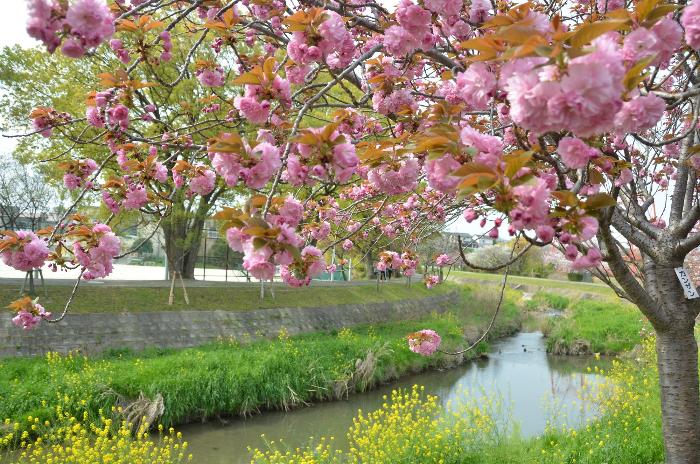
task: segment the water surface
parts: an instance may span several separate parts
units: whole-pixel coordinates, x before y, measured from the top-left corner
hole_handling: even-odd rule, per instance
[[[517,428],[522,436],[531,437],[542,433],[548,421],[573,426],[580,425],[593,414],[592,406],[579,398],[578,392],[584,383],[595,384],[597,379],[585,369],[593,363],[591,358],[554,356],[546,354],[544,340],[540,332],[519,334],[493,344],[489,358],[473,361],[457,368],[441,372],[430,372],[406,377],[370,392],[351,396],[347,400],[323,403],[287,412],[268,412],[247,419],[234,420],[226,425],[214,423],[188,425],[180,428],[189,443],[196,462],[215,464],[239,464],[249,462],[248,447],[265,449],[265,440],[278,442],[282,438],[286,446],[293,449],[310,443],[312,437],[333,436],[337,446],[342,447],[346,442],[345,435],[359,409],[369,411],[380,408],[385,401],[383,396],[398,388],[410,389],[414,385],[424,385],[426,393],[437,395],[443,403],[459,403],[474,397],[500,395],[503,405],[500,420],[510,430]]]

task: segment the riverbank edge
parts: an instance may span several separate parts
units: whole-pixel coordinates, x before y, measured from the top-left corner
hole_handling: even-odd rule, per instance
[[[20,330],[12,324],[12,313],[0,314],[0,358],[22,356],[42,356],[48,352],[66,353],[77,350],[83,353],[96,354],[104,351],[126,349],[138,351],[153,347],[162,348],[186,348],[199,346],[222,340],[251,341],[274,338],[283,330],[291,335],[341,329],[366,324],[425,318],[433,312],[441,313],[448,307],[457,303],[459,298],[459,289],[454,286],[423,298],[317,307],[270,308],[245,311],[205,310],[144,312],[122,313],[98,313],[70,314],[63,320],[55,324],[42,324],[30,331]]]

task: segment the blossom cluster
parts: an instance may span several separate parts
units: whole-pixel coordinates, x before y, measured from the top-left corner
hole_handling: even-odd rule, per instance
[[[306,129],[300,137],[294,149],[294,153],[289,155],[285,176],[286,180],[294,186],[315,184],[318,180],[327,181],[333,180],[342,183],[348,181],[357,170],[359,162],[354,144],[347,142],[344,136],[337,131],[335,125],[330,125],[323,128],[314,128]]]
[[[76,262],[82,267],[83,271],[82,277],[86,280],[91,280],[108,276],[113,271],[113,260],[119,254],[121,243],[119,238],[114,234],[109,226],[105,224],[95,223],[89,231],[89,235],[85,236],[78,235],[79,239],[74,242],[72,247]]]
[[[68,57],[75,58],[83,56],[87,51],[96,47],[111,37],[115,32],[114,17],[106,2],[102,0],[74,0],[70,5],[67,1],[49,0],[30,0],[28,6],[29,18],[27,26],[27,31],[30,36],[43,42],[49,52],[52,52],[61,45],[61,52]]]
[[[24,297],[13,302],[9,307],[18,313],[12,319],[13,324],[26,330],[32,329],[43,320],[49,320],[51,316],[51,313],[46,311],[44,307],[38,303],[37,299],[32,300],[30,297]]]
[[[429,356],[436,352],[439,348],[441,343],[441,338],[438,333],[431,329],[426,329],[407,335],[410,350],[418,354],[425,356]]]
[[[5,231],[0,234],[0,256],[5,264],[15,269],[26,272],[42,268],[49,256],[50,252],[46,240],[37,236],[35,233],[30,231],[21,230],[16,232],[10,231]]]
[[[292,17],[285,20],[292,32],[292,37],[287,46],[287,52],[290,58],[298,65],[308,65],[312,63],[323,61],[330,67],[336,69],[341,68],[350,63],[355,51],[355,46],[352,36],[345,26],[343,19],[338,13],[329,10],[313,9],[308,14],[314,18],[306,27],[295,27],[298,23],[292,21]]]
[[[259,189],[264,187],[281,165],[280,149],[270,141],[274,142],[274,139],[264,138],[251,148],[248,142],[237,136],[225,133],[221,135],[221,139],[235,141],[234,146],[226,151],[215,151],[217,146],[210,146],[209,156],[211,163],[217,174],[223,178],[227,186],[235,187],[241,178],[249,188]]]

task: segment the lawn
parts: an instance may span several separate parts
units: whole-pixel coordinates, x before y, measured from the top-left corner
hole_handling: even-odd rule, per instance
[[[87,285],[79,288],[71,307],[71,311],[77,313],[174,311],[175,310],[222,310],[235,311],[285,307],[316,307],[332,305],[367,303],[413,299],[455,290],[456,284],[447,284],[428,290],[423,283],[414,283],[409,287],[401,282],[381,284],[378,292],[374,284],[363,285],[339,283],[335,285],[313,286],[301,288],[294,288],[275,283],[274,299],[267,292],[263,301],[259,297],[259,286],[254,284],[231,284],[227,286],[202,287],[198,286],[186,289],[190,300],[190,305],[185,304],[181,288],[176,287],[174,305],[168,305],[169,287],[136,287]],[[48,298],[43,296],[43,291],[39,291],[39,302],[49,310],[54,312],[63,307],[72,289],[68,286],[47,285]],[[0,285],[0,304],[5,305],[18,298],[19,287],[10,285]]]

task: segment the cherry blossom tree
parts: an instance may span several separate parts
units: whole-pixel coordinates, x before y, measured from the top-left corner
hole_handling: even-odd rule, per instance
[[[700,463],[700,405],[697,344],[693,332],[700,302],[686,297],[674,271],[700,242],[698,182],[700,151],[697,135],[700,89],[697,72],[700,42],[700,1],[667,3],[656,0],[540,0],[523,3],[476,0],[399,0],[396,6],[364,0],[197,0],[170,2],[158,0],[30,0],[29,33],[52,52],[87,61],[111,52],[94,89],[86,95],[85,114],[72,114],[61,108],[41,107],[32,110],[30,137],[70,137],[74,144],[98,144],[105,156],[99,163],[65,154],[58,158],[77,200],[56,226],[33,235],[5,233],[0,249],[9,262],[81,268],[83,279],[108,275],[113,258],[124,253],[108,225],[74,213],[83,199],[96,192],[114,216],[138,208],[159,220],[172,214],[175,197],[205,197],[218,189],[241,189],[239,207],[222,207],[216,214],[231,248],[244,254],[244,267],[256,278],[270,280],[280,265],[285,282],[302,286],[325,268],[324,255],[334,245],[351,248],[356,238],[384,240],[380,264],[401,267],[416,244],[462,213],[467,221],[480,221],[484,234],[496,239],[507,223],[509,233],[536,246],[555,245],[576,269],[588,269],[638,307],[656,331],[667,463]],[[428,328],[410,337],[410,349],[427,356],[439,348],[440,336]],[[34,301],[14,303],[24,327],[52,318]],[[196,84],[202,107],[187,107],[158,97]],[[626,257],[638,248],[641,263]],[[192,113],[207,113],[207,118],[192,120]]]

